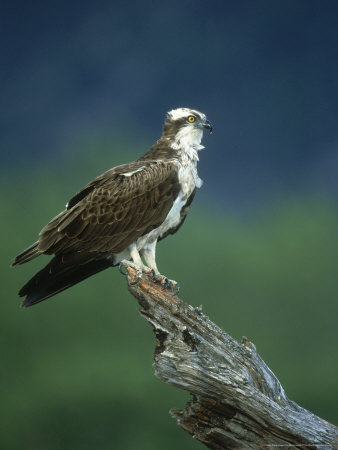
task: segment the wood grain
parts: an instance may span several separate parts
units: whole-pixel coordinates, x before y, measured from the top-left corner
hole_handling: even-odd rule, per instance
[[[261,358],[252,342],[244,337],[240,344],[209,319],[199,308],[195,308],[182,301],[177,295],[154,283],[146,275],[135,285],[135,270],[126,263],[128,288],[141,307],[140,313],[152,326],[157,342],[154,354],[155,375],[167,383],[191,393],[192,398],[183,410],[173,409],[170,412],[180,426],[198,440],[213,449],[228,449],[289,448],[293,447],[327,449],[338,448],[338,428],[301,407],[287,397],[278,379]]]

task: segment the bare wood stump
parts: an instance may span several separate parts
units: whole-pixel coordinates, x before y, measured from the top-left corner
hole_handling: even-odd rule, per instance
[[[213,449],[255,449],[267,447],[284,448],[290,447],[328,449],[338,448],[338,428],[308,411],[287,398],[279,381],[259,355],[254,345],[246,338],[240,344],[216,325],[199,309],[186,304],[173,293],[152,282],[145,276],[135,284],[135,269],[126,264],[128,288],[141,307],[140,314],[152,325],[157,341],[154,356],[155,375],[169,384],[190,392],[193,397],[183,410],[173,409],[170,412],[180,426],[198,440]]]

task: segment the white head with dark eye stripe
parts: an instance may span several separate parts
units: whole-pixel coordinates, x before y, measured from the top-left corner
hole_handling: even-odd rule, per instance
[[[208,129],[211,133],[212,129],[212,126],[203,113],[189,108],[178,108],[168,112],[163,129],[163,135],[171,139],[173,139],[172,148],[178,150],[178,149],[187,150],[190,148],[194,150],[199,150],[204,147],[200,145],[203,134],[203,130]]]

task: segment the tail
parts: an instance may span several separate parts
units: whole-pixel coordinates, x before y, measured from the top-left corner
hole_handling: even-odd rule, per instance
[[[113,265],[112,258],[106,255],[88,255],[90,254],[83,255],[75,254],[68,257],[62,256],[56,256],[39,272],[30,280],[25,284],[19,292],[19,296],[26,297],[20,306],[24,307],[29,307],[50,297],[76,284],[90,276],[103,270]]]
[[[12,266],[20,265],[25,263],[33,259],[41,254],[42,252],[38,250],[38,247],[39,241],[37,241],[17,256],[16,256],[14,261],[12,264]]]

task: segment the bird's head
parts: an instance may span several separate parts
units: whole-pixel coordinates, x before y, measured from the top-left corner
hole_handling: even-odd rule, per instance
[[[200,143],[203,134],[203,130],[207,129],[212,133],[212,126],[203,113],[189,108],[179,108],[169,111],[167,114],[163,129],[163,135],[170,138],[175,138],[179,141],[183,136],[185,140],[191,140],[192,143]]]

